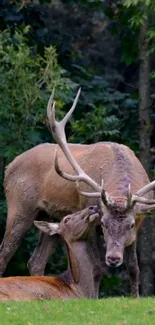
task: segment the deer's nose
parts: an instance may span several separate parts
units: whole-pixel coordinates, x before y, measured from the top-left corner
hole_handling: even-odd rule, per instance
[[[98,207],[96,206],[90,206],[89,209],[89,211],[93,213],[97,213],[98,211]]]
[[[120,265],[121,259],[121,258],[117,256],[113,257],[115,256],[107,256],[107,261],[109,266],[116,267],[119,265]]]

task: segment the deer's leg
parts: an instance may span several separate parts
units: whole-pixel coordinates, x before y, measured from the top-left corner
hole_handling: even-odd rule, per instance
[[[126,264],[129,275],[131,291],[131,294],[136,297],[139,297],[139,269],[137,257],[136,246],[136,242],[133,243],[133,244],[127,247],[126,246],[125,252]]]
[[[29,260],[27,265],[30,273],[32,275],[44,275],[44,270],[48,261],[50,257],[54,252],[57,245],[59,241],[59,236],[57,235],[51,237],[41,232],[39,241],[35,249],[33,254]]]
[[[22,239],[27,231],[31,226],[33,222],[34,218],[33,216],[27,215],[21,213],[17,212],[12,213],[10,208],[8,214],[6,229],[3,240],[0,246],[0,276],[3,274],[10,260],[16,251],[19,247]]]

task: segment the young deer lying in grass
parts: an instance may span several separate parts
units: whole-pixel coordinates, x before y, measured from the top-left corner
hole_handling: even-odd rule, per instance
[[[97,243],[93,242],[96,236],[92,236],[96,230],[96,226],[99,222],[98,206],[91,206],[83,210],[67,216],[62,219],[60,223],[50,223],[42,221],[35,221],[35,225],[43,232],[51,236],[58,234],[63,238],[66,244],[68,253],[68,260],[70,268],[59,276],[53,277],[37,276],[0,278],[0,301],[13,300],[21,301],[27,300],[58,299],[89,298],[97,298],[99,289],[100,277],[96,273],[96,267],[100,267],[100,262],[97,251]]]

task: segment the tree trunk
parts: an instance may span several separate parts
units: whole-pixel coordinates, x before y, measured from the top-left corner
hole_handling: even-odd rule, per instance
[[[148,25],[148,19],[146,19],[141,27],[140,31],[139,42],[139,53],[140,57],[139,72],[139,135],[140,151],[139,158],[149,176],[150,168],[151,157],[150,144],[151,127],[150,114],[150,82],[149,78],[150,68],[150,59],[148,54],[149,46],[147,37]],[[152,235],[152,218],[149,217],[144,220],[144,224],[140,231],[138,243],[139,247],[139,251],[140,273],[140,286],[142,295],[152,295],[154,292],[153,269],[152,260],[152,243],[151,239]]]
[[[148,54],[149,46],[147,38],[148,25],[148,21],[146,20],[143,25],[142,25],[140,30],[139,45],[140,60],[139,69],[139,136],[140,152],[140,156],[141,162],[143,165],[147,173],[149,174],[150,170],[151,155],[150,146],[151,125],[150,116],[150,82],[149,78],[150,68],[150,58]]]
[[[1,193],[3,186],[4,170],[5,168],[5,158],[2,156],[0,156],[0,196],[1,194]]]

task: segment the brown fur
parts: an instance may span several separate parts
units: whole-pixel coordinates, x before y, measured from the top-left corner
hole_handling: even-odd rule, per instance
[[[41,144],[25,152],[19,156],[7,167],[5,175],[5,189],[8,206],[8,212],[5,236],[0,248],[0,274],[3,273],[10,259],[20,244],[20,241],[33,222],[38,216],[38,211],[45,210],[51,219],[61,219],[63,215],[84,208],[89,205],[98,203],[98,199],[87,198],[80,196],[74,182],[70,182],[60,177],[56,172],[54,166],[54,158],[56,145],[52,144]],[[100,184],[102,179],[104,180],[104,188],[111,196],[125,200],[126,193],[129,182],[131,186],[132,195],[150,181],[144,169],[132,150],[130,150],[127,146],[109,142],[101,142],[89,145],[73,144],[69,144],[72,153],[79,164],[87,174]],[[46,263],[54,248],[49,242],[47,237],[42,236],[35,251],[28,264],[31,274],[43,274]],[[60,168],[68,173],[74,173],[70,165],[60,149],[58,149],[58,157]],[[91,191],[87,184],[82,183],[79,188],[84,191]],[[153,195],[151,191],[145,196],[152,199]],[[139,216],[139,221],[135,223],[137,227],[141,222]],[[42,265],[40,265],[40,259],[42,259]]]
[[[53,299],[70,299],[87,297],[88,298],[97,298],[98,296],[99,287],[101,276],[101,271],[97,279],[94,268],[95,264],[100,269],[100,261],[97,252],[97,242],[94,242],[94,233],[96,230],[96,226],[100,220],[97,206],[91,207],[70,215],[68,215],[62,219],[60,223],[55,224],[44,222],[35,222],[36,226],[51,237],[55,234],[59,234],[64,240],[67,247],[68,255],[68,270],[60,275],[55,277],[36,276],[28,277],[12,277],[0,279],[0,301],[11,300],[30,300]]]
[[[51,299],[71,299],[81,297],[81,294],[74,283],[68,284],[63,281],[57,277],[50,277],[36,276],[31,277],[12,277],[0,279],[0,300],[3,301],[11,300],[18,301],[32,300]]]
[[[15,207],[22,204],[21,199],[32,211],[32,207],[35,211],[39,206],[43,206],[51,216],[56,213],[57,209],[63,212],[67,210],[71,211],[76,210],[82,205],[82,207],[87,204],[87,198],[79,198],[75,183],[62,179],[56,172],[54,168],[54,157],[56,145],[48,144],[41,144],[25,152],[19,156],[7,167],[5,175],[5,189],[7,198],[9,204],[13,200]],[[144,169],[132,150],[125,146],[114,143],[101,143],[103,142],[90,145],[69,144],[73,155],[82,168],[97,182],[100,183],[103,177],[105,190],[112,196],[122,196],[126,194],[128,183],[131,182],[131,190],[132,194],[149,182],[148,177]],[[70,174],[73,170],[59,148],[58,158],[61,168]],[[83,190],[90,190],[85,183],[81,188]],[[70,198],[70,193],[72,193],[72,201]],[[148,197],[152,197],[150,193]]]

